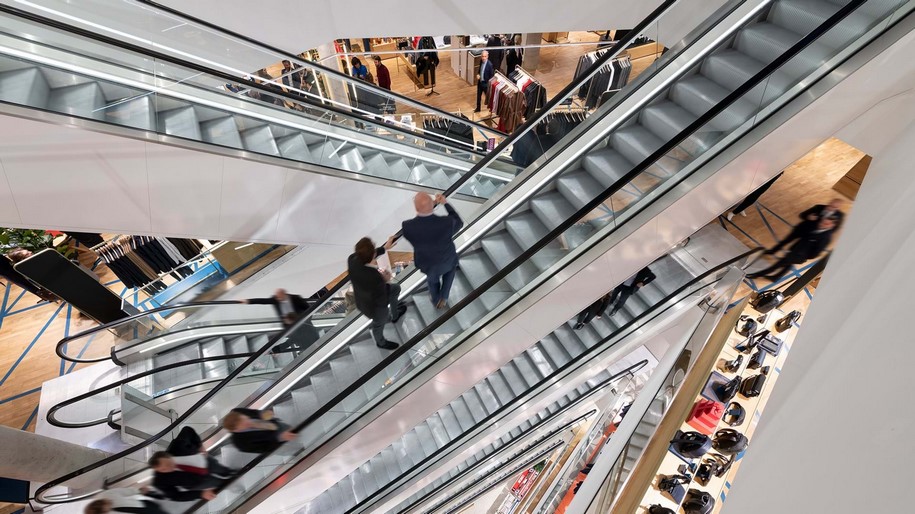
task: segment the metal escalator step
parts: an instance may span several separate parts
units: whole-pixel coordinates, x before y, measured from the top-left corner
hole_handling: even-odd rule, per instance
[[[555,330],[552,334],[559,342],[569,355],[570,357],[575,358],[586,350],[586,348],[578,334],[579,331],[575,331],[570,328],[568,324],[563,324]]]
[[[364,161],[365,167],[363,171],[373,176],[391,179],[396,179],[392,172],[392,170],[388,163],[388,161],[382,153],[376,153],[375,154],[364,156]]]
[[[414,464],[411,458],[408,456],[401,440],[397,440],[390,447],[394,455],[400,469],[405,473],[413,468]]]
[[[546,227],[551,230],[572,216],[577,210],[569,201],[565,199],[561,193],[557,191],[551,191],[544,194],[540,194],[534,197],[530,202],[531,209]]]
[[[368,338],[350,344],[348,348],[351,353],[355,358],[356,368],[355,372],[362,376],[383,360],[388,352],[379,348],[370,338]]]
[[[438,413],[436,413],[426,419],[425,424],[427,425],[436,444],[440,448],[446,446],[451,440],[447,430],[444,425],[444,423]]]
[[[582,158],[582,167],[605,188],[616,184],[620,178],[633,169],[634,164],[628,160],[614,148],[605,146],[599,149],[590,151]]]
[[[701,116],[723,100],[729,94],[728,90],[701,74],[695,74],[678,81],[671,89],[670,98],[680,106],[697,116]],[[721,131],[728,132],[733,130],[750,118],[755,110],[753,105],[741,98],[709,122],[708,126]]]
[[[498,406],[501,407],[515,398],[516,394],[511,387],[506,378],[500,371],[496,371],[488,376],[485,380],[489,385],[492,392],[495,398],[498,402]]]
[[[544,377],[544,375],[538,372],[536,367],[528,355],[523,353],[512,360],[512,363],[518,368],[518,372],[524,380],[528,388],[532,387]]]
[[[376,492],[384,485],[377,480],[376,473],[373,472],[373,461],[371,460],[362,464],[358,469],[366,494],[370,495]]]
[[[431,184],[432,179],[430,170],[422,163],[415,163],[412,167],[408,180],[409,182],[417,184]]]
[[[197,141],[202,139],[200,128],[197,118],[195,108],[188,106],[158,113],[159,130],[164,132],[168,135],[186,138]]]
[[[200,123],[200,129],[203,140],[209,143],[235,148],[244,148],[239,131],[234,118],[230,116],[227,116],[206,121]]]
[[[411,310],[420,318],[416,322],[421,329],[426,327],[438,318],[444,311],[437,310],[432,303],[430,295],[426,292],[414,294],[411,298],[413,299],[413,304],[408,307],[408,314]],[[434,330],[434,334],[439,334],[447,336],[459,333],[462,329],[459,323],[453,317]],[[416,330],[414,334],[420,331]]]
[[[640,124],[663,141],[672,139],[692,124],[698,117],[672,101],[664,101],[652,105],[642,111],[639,118]],[[706,125],[680,145],[691,155],[697,155],[704,151],[720,138],[720,132]]]
[[[461,425],[454,412],[450,406],[445,406],[437,412],[449,437],[449,441],[453,440],[461,435],[463,432]]]
[[[796,33],[771,23],[765,22],[759,22],[747,26],[739,31],[734,44],[735,49],[747,55],[764,64],[768,64],[786,52],[789,48],[800,40],[802,36]]]
[[[475,420],[466,403],[462,395],[454,400],[449,404],[463,432],[465,432],[471,429],[476,424]]]
[[[396,457],[391,447],[386,447],[380,454],[387,480],[384,485],[386,486],[402,474],[404,470],[400,466],[397,461]]]
[[[504,401],[503,405],[518,396],[525,393],[528,388],[527,381],[521,375],[519,371],[512,363],[508,363],[497,371],[504,379],[513,392],[512,396]]]
[[[47,107],[51,91],[46,78],[39,68],[26,68],[0,73],[0,100],[11,103],[41,108]]]
[[[461,254],[459,264],[460,268],[459,275],[464,276],[474,289],[479,287],[498,272],[498,268],[484,250],[477,250]],[[488,289],[491,292],[498,291],[511,293],[513,290],[509,284],[503,280]]]
[[[768,22],[798,34],[805,35],[819,26],[840,9],[838,5],[822,0],[780,0],[774,3],[768,14]]]
[[[412,305],[409,305],[407,310],[398,320],[394,325],[397,332],[403,342],[409,341],[414,336],[424,329],[427,325],[417,307],[416,302]],[[412,297],[418,302],[424,301],[416,296]]]
[[[103,92],[99,84],[95,81],[76,85],[51,89],[48,99],[47,107],[50,111],[101,120],[105,119],[105,107],[106,102]]]
[[[483,407],[484,407],[487,415],[491,414],[497,411],[501,405],[491,384],[488,380],[484,380],[474,386],[474,390],[477,394]]]
[[[419,437],[415,431],[408,431],[402,438],[403,449],[413,465],[419,465],[430,453],[426,453],[419,438]]]
[[[549,232],[547,228],[533,211],[527,210],[505,221],[506,230],[518,244],[518,248],[525,249],[530,248]],[[545,247],[532,256],[530,260],[538,270],[542,271],[550,267],[563,255],[564,251],[558,238],[552,241]]]
[[[153,97],[147,95],[143,95],[135,98],[118,100],[109,104],[105,109],[105,117],[111,122],[120,125],[127,126],[144,130],[155,130],[156,126],[156,114]]]
[[[471,416],[475,423],[478,423],[487,417],[488,413],[475,389],[470,389],[464,393],[461,397],[464,401],[469,411]]]
[[[199,344],[200,348],[199,350],[201,357],[216,357],[226,355],[224,339],[220,338],[213,338]],[[229,373],[228,360],[219,360],[217,361],[207,362],[203,363],[203,373],[205,378],[224,377]]]
[[[552,363],[555,368],[560,368],[570,361],[571,358],[566,349],[558,342],[554,336],[548,335],[539,342],[538,345],[543,353]]]
[[[583,169],[579,169],[572,172],[563,174],[557,181],[557,188],[564,198],[569,202],[577,209],[581,209],[589,202],[598,196],[605,188],[602,184],[597,181],[592,175]]]
[[[420,443],[423,455],[428,456],[436,452],[440,448],[429,427],[425,422],[416,426],[413,430],[416,436],[416,440]]]
[[[610,136],[614,147],[631,162],[640,163],[644,161],[661,147],[665,142],[641,125],[635,124],[616,131]],[[659,174],[663,176],[674,174],[682,168],[684,163],[668,154],[657,161],[646,171],[650,173]]]
[[[283,137],[276,140],[278,150],[283,157],[297,161],[310,162],[314,159],[307,143],[302,134],[295,134]]]
[[[524,252],[507,231],[501,230],[483,238],[481,243],[486,254],[499,268],[503,268]],[[519,290],[532,281],[540,274],[533,262],[524,262],[507,275],[505,279],[515,290]]]
[[[271,155],[279,155],[280,153],[275,139],[269,125],[263,125],[261,126],[248,129],[241,132],[241,136],[245,149],[251,151]]]
[[[538,373],[544,377],[549,376],[557,368],[549,361],[545,355],[537,345],[535,345],[524,352]]]
[[[764,67],[763,63],[735,49],[728,49],[709,56],[702,63],[700,69],[701,74],[729,91],[733,91],[750,79]]]

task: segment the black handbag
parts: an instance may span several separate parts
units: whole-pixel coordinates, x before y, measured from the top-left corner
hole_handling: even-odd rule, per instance
[[[651,506],[647,509],[649,514],[675,514],[675,512],[668,508],[656,504]]]
[[[785,299],[785,298],[782,292],[777,290],[770,290],[758,294],[749,304],[760,313],[767,313],[778,307]]]
[[[766,375],[762,374],[757,375],[744,379],[740,387],[740,393],[744,396],[748,398],[756,397],[760,395],[765,382]]]
[[[733,429],[720,429],[716,433],[713,442],[714,449],[723,454],[732,455],[739,453],[747,448],[749,441],[745,435]]]
[[[715,505],[714,499],[710,493],[696,489],[691,488],[687,493],[685,502],[682,505],[683,510],[688,514],[709,514],[713,509]]]
[[[667,494],[677,504],[681,503],[685,497],[686,491],[684,484],[688,484],[691,480],[689,476],[683,475],[673,475],[671,476],[664,476],[659,482],[658,487],[662,492]]]
[[[700,457],[710,450],[712,446],[712,440],[706,435],[695,431],[685,432],[678,431],[675,437],[671,441],[671,447],[679,454],[687,458],[696,458]]]
[[[733,373],[738,371],[743,361],[743,355],[739,355],[733,360],[729,361],[725,361],[720,367],[721,370],[729,373]]]
[[[779,338],[768,333],[765,337],[761,338],[758,342],[758,347],[775,356],[779,356],[778,355],[783,344],[783,341]]]
[[[761,347],[751,358],[748,363],[747,368],[752,370],[759,369],[763,364],[765,359],[766,353]]]
[[[722,418],[723,421],[730,426],[739,426],[744,422],[746,415],[746,411],[741,404],[732,401],[727,406]]]
[[[799,320],[801,316],[800,311],[794,310],[789,313],[775,322],[775,327],[778,332],[783,332],[791,328],[791,326]]]
[[[735,377],[727,383],[719,386],[717,391],[715,391],[721,403],[725,403],[731,401],[737,394],[740,389],[741,383],[741,376]]]
[[[736,332],[741,336],[748,337],[755,333],[758,326],[756,320],[746,315],[742,315],[738,321],[735,328]]]
[[[695,476],[697,482],[704,486],[708,484],[712,476],[719,477],[723,476],[731,467],[733,459],[717,453],[712,453],[703,458]]]

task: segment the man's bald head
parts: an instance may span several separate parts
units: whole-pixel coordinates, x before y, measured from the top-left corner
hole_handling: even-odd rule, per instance
[[[414,198],[414,203],[415,209],[418,214],[427,215],[433,212],[435,205],[432,197],[428,193],[418,192]]]

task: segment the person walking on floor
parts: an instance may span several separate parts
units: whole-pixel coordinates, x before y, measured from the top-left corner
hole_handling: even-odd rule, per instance
[[[239,451],[247,453],[264,453],[273,451],[284,443],[295,439],[296,434],[289,430],[287,425],[274,417],[272,411],[266,410],[261,411],[253,409],[235,408],[223,418],[223,427],[232,433],[231,442]]]
[[[376,258],[395,245],[393,236],[381,247],[376,248],[370,238],[364,237],[356,243],[354,253],[347,258],[348,272],[352,285],[356,307],[364,315],[372,319],[371,331],[376,344],[383,349],[392,350],[398,347],[397,343],[386,339],[384,335],[384,327],[389,321],[395,323],[406,311],[406,305],[397,302],[401,289],[400,284],[390,283],[393,276],[390,270],[378,268]]]
[[[377,55],[373,58],[375,63],[377,82],[378,80],[378,86],[384,89],[391,90],[391,77],[388,68],[384,65],[380,56]]]
[[[165,510],[145,495],[149,489],[145,487],[140,488],[125,488],[107,489],[96,495],[96,499],[89,503],[84,510],[84,514],[104,514],[112,512],[120,512],[136,514],[166,514]]]
[[[600,317],[600,313],[604,312],[609,309],[608,316],[613,317],[625,304],[631,295],[635,293],[641,288],[655,280],[656,276],[647,266],[612,290],[609,294],[609,299],[602,298],[590,306],[581,313],[574,328],[578,330],[588,323],[595,317]]]
[[[783,276],[792,266],[817,257],[825,250],[831,241],[837,225],[837,216],[819,218],[816,222],[809,218],[795,226],[791,233],[774,247],[764,253],[771,255],[777,254],[784,246],[792,243],[786,254],[775,262],[772,266],[748,275],[747,279],[764,278],[774,281]]]
[[[426,275],[432,303],[438,309],[446,308],[458,261],[456,250],[453,240],[454,235],[463,227],[463,221],[444,195],[438,193],[434,199],[429,194],[421,192],[415,195],[414,204],[417,216],[402,223],[403,235],[410,242],[414,249],[414,260],[417,268]],[[444,216],[434,215],[435,205],[442,205],[448,213]]]
[[[478,75],[477,73],[477,93],[475,113],[481,112],[481,97],[485,96],[487,107],[489,103],[490,89],[490,81],[494,75],[494,69],[492,64],[489,60],[489,52],[484,50],[481,55],[481,62]]]
[[[805,223],[809,224],[808,229],[812,229],[821,219],[828,218],[834,219],[835,223],[834,230],[839,230],[844,219],[844,213],[840,210],[844,202],[840,198],[835,198],[826,204],[817,204],[799,214],[803,224]]]

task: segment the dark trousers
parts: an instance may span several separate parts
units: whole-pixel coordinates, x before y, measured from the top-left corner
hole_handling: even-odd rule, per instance
[[[456,263],[447,262],[449,263],[438,264],[424,271],[427,277],[427,284],[429,288],[431,299],[433,304],[437,304],[440,300],[448,300],[455,274]]]
[[[481,97],[485,95],[485,102],[488,106],[490,93],[490,88],[488,82],[486,83],[478,82],[477,87],[476,110],[481,110]]]
[[[390,283],[386,285],[388,295],[387,305],[377,308],[372,317],[371,331],[376,344],[380,344],[387,340],[384,335],[384,327],[390,320],[396,317],[397,313],[398,299],[401,289],[400,284]]]
[[[762,277],[777,279],[781,277],[790,270],[793,265],[798,264],[804,261],[789,253],[787,255],[781,258],[771,266],[762,270],[749,275],[751,278]]]
[[[578,325],[585,325],[591,322],[594,318],[600,314],[602,304],[604,303],[600,300],[596,301],[598,302],[593,303],[581,312],[578,317],[577,322]]]
[[[611,294],[610,307],[610,311],[608,315],[612,316],[622,308],[628,300],[629,298],[636,290],[635,288],[630,286],[620,285],[615,288]]]

